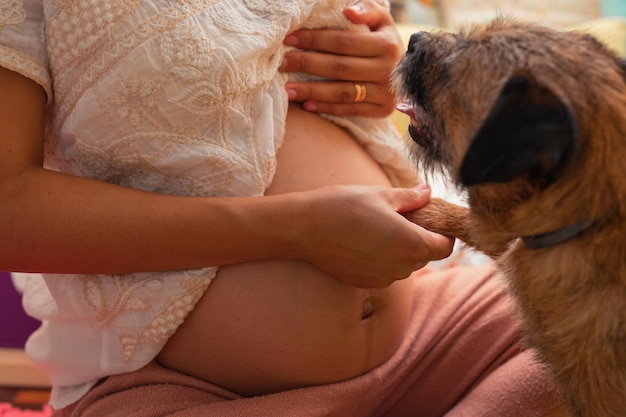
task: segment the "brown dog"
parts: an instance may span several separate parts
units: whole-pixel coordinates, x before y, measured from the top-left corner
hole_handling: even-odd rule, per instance
[[[495,258],[507,276],[524,322],[527,343],[538,350],[539,357],[551,367],[571,415],[585,417],[626,417],[626,71],[622,61],[590,36],[553,30],[500,18],[486,26],[476,27],[463,34],[415,33],[393,79],[400,97],[409,99],[408,112],[412,118],[409,132],[415,143],[413,152],[424,167],[446,171],[452,180],[467,192],[469,210],[435,199],[423,209],[408,215],[411,220],[431,230],[459,238],[472,247]]]

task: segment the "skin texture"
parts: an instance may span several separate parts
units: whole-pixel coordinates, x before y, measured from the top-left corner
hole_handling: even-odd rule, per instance
[[[540,358],[549,365],[561,389],[570,414],[577,417],[622,417],[626,406],[626,244],[623,235],[626,225],[626,87],[623,63],[597,41],[583,34],[558,32],[545,28],[499,19],[486,26],[478,26],[463,34],[415,34],[394,78],[400,95],[412,101],[410,133],[415,142],[415,157],[428,168],[445,171],[468,194],[469,210],[436,199],[423,209],[406,217],[431,230],[460,238],[470,246],[496,258],[505,272],[525,325],[526,342],[538,350]],[[555,231],[580,221],[586,226],[580,234],[559,244],[535,250],[518,239]]]

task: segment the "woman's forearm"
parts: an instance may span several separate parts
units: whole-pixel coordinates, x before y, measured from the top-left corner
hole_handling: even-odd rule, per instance
[[[288,256],[285,243],[288,239],[288,217],[294,210],[293,202],[289,203],[289,210],[285,210],[287,197],[255,198],[206,198],[163,195],[135,190],[33,167],[0,186],[0,270],[78,273],[118,273],[183,269],[262,259],[275,256],[279,253]],[[292,202],[296,196],[288,196]]]

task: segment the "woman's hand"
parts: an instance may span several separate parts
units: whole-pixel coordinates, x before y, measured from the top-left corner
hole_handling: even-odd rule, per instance
[[[350,186],[331,186],[304,193],[304,205],[295,204],[291,213],[296,215],[287,224],[298,223],[294,230],[299,230],[288,251],[292,251],[293,257],[306,260],[341,280],[356,287],[369,288],[385,288],[395,281],[405,278],[431,261],[442,259],[450,255],[455,240],[428,231],[407,220],[401,213],[419,209],[429,201],[431,191],[427,188],[408,189],[384,187]]]
[[[345,31],[321,29],[296,31],[287,36],[285,44],[298,48],[286,54],[281,70],[285,72],[300,72],[330,79],[335,81],[288,83],[286,87],[288,92],[289,100],[301,102],[303,108],[309,111],[345,116],[387,117],[395,109],[395,98],[390,89],[390,75],[405,50],[389,11],[373,0],[361,0],[355,4],[345,7],[344,12],[347,18],[354,23],[367,25],[371,32]]]

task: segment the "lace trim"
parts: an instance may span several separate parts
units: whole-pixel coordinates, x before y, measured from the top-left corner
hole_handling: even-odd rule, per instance
[[[142,344],[158,345],[164,343],[177,329],[201,297],[214,277],[216,268],[188,271],[184,277],[176,279],[176,286],[164,282],[174,277],[158,274],[146,279],[139,279],[134,275],[109,277],[93,276],[80,276],[83,288],[83,298],[86,305],[96,313],[95,320],[99,328],[120,328],[118,338],[121,348],[122,359],[126,363],[133,361],[135,354]],[[139,328],[115,325],[119,320],[123,321],[127,314],[140,314],[144,312],[152,317]],[[169,296],[163,297],[166,292]]]
[[[10,70],[18,73],[36,82],[43,87],[48,97],[48,102],[52,101],[53,96],[50,75],[44,67],[41,62],[35,59],[30,56],[0,45],[0,65]]]
[[[0,29],[7,25],[23,23],[26,19],[26,11],[22,0],[0,0]]]

